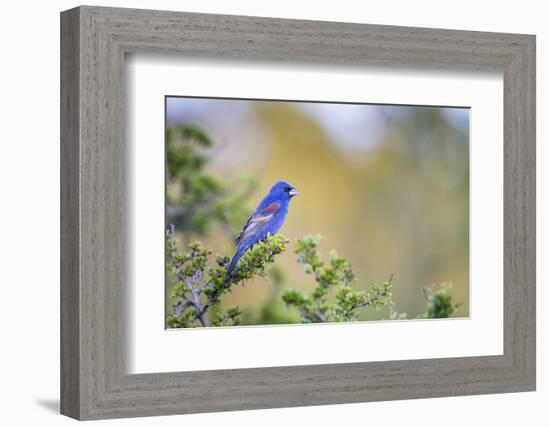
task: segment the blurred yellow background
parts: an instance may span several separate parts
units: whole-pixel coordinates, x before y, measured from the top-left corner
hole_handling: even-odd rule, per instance
[[[294,240],[307,233],[321,233],[325,238],[320,247],[325,256],[332,248],[350,261],[356,271],[360,287],[365,289],[373,282],[383,282],[393,274],[394,299],[397,310],[413,318],[426,310],[426,301],[421,288],[448,282],[453,284],[452,293],[459,306],[455,318],[469,315],[469,108],[458,108],[210,99],[167,97],[166,102],[167,126],[197,124],[213,139],[214,147],[210,150],[206,170],[231,186],[243,176],[253,176],[260,184],[248,202],[250,213],[276,180],[283,179],[293,184],[301,193],[292,200],[286,221],[280,232],[292,241],[287,251],[277,258],[276,265],[283,275],[283,286],[309,290],[315,286],[312,278],[303,274],[303,266],[295,262]],[[238,306],[244,311],[243,324],[260,323],[261,310],[278,292],[268,279],[258,279],[237,287],[223,299],[223,306]],[[201,240],[217,253],[233,256],[234,248],[230,235],[214,226]],[[384,314],[370,311],[362,319],[381,318]],[[298,315],[290,311],[288,321],[298,321]],[[185,243],[191,236],[177,235],[179,241]],[[172,306],[168,299],[167,310]]]

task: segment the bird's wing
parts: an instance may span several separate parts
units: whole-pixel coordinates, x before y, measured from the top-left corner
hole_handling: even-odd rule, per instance
[[[249,218],[235,242],[237,246],[243,241],[245,240],[256,232],[263,228],[263,227],[275,214],[279,210],[282,205],[278,202],[273,202],[268,205],[262,209],[255,213]]]

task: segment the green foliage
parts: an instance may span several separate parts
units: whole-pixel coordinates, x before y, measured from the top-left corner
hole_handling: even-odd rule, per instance
[[[266,240],[255,245],[243,255],[236,269],[229,276],[226,271],[231,258],[224,256],[216,256],[216,267],[209,267],[209,260],[213,252],[197,241],[192,241],[188,243],[186,252],[179,252],[174,235],[173,224],[167,234],[166,249],[167,247],[168,272],[175,275],[176,283],[172,289],[171,297],[175,300],[172,313],[167,320],[168,326],[174,328],[205,326],[232,326],[239,325],[242,312],[239,307],[233,307],[224,312],[212,313],[209,318],[210,310],[219,304],[221,296],[230,292],[234,285],[245,282],[256,276],[265,277],[276,256],[285,251],[288,241],[281,235],[269,235]]]
[[[239,307],[229,308],[225,313],[216,313],[216,320],[212,322],[212,326],[236,326],[240,324],[240,317],[242,313]]]
[[[207,173],[204,169],[212,153],[213,143],[209,136],[198,126],[191,124],[180,126],[173,126],[168,128],[166,136],[167,162],[167,213],[168,221],[176,226],[182,232],[190,234],[203,235],[207,232],[213,223],[217,222],[224,226],[226,230],[231,233],[241,225],[247,215],[246,202],[257,186],[256,180],[249,178],[244,178],[230,186],[212,174]]]
[[[419,316],[419,318],[433,319],[436,318],[447,318],[452,316],[456,311],[459,305],[454,303],[454,299],[451,292],[452,287],[452,283],[447,282],[440,285],[439,288],[434,291],[430,289],[423,289],[428,306],[427,308],[427,312]]]
[[[285,250],[288,243],[287,239],[280,235],[269,235],[265,241],[258,242],[247,251],[242,256],[236,269],[228,276],[226,270],[230,262],[230,257],[218,257],[217,261],[218,267],[210,270],[210,280],[208,285],[204,289],[204,293],[208,300],[208,306],[216,304],[219,300],[220,296],[229,292],[234,284],[244,282],[251,279],[256,276],[265,277],[267,273],[268,266],[274,262],[275,256],[281,254]]]
[[[281,297],[286,304],[297,309],[304,323],[334,322],[353,321],[357,320],[361,310],[368,307],[377,309],[384,306],[388,307],[392,316],[397,317],[401,316],[393,312],[391,279],[381,285],[374,283],[369,291],[353,289],[357,282],[353,269],[346,259],[338,255],[335,251],[331,251],[327,265],[322,259],[318,247],[322,237],[317,235],[307,235],[298,240],[295,251],[299,263],[304,264],[305,273],[314,277],[316,286],[309,295],[293,289],[285,289]]]

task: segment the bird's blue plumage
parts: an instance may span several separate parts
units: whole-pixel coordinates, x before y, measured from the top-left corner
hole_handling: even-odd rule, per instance
[[[227,270],[227,278],[231,274],[243,254],[252,246],[258,242],[266,239],[269,234],[273,235],[277,233],[283,224],[287,214],[289,203],[292,197],[299,193],[292,185],[285,181],[277,181],[271,188],[269,192],[260,202],[251,216],[245,224],[241,232],[236,241],[236,252]]]

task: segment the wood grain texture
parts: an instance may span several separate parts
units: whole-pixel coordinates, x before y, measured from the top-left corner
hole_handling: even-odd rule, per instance
[[[60,115],[62,124],[60,131],[61,141],[60,162],[62,166],[61,183],[61,240],[60,244],[61,250],[61,340],[61,376],[60,380],[61,392],[61,412],[73,417],[78,417],[80,413],[80,386],[79,327],[80,323],[79,254],[79,154],[79,102],[80,90],[79,71],[80,67],[79,58],[79,10],[67,11],[61,22],[61,77],[62,99]]]
[[[62,12],[62,92],[61,96],[62,224],[62,362],[61,395],[62,413],[78,419],[92,419],[253,409],[535,390],[535,37],[526,35],[459,31],[140,10],[84,7]],[[295,66],[308,63],[350,67],[377,65],[455,70],[501,71],[504,76],[504,212],[504,355],[498,356],[228,370],[130,375],[126,373],[125,293],[129,274],[126,253],[129,237],[125,222],[127,207],[125,193],[127,176],[124,103],[125,99],[124,58],[127,53],[171,54],[192,57],[292,62]]]

